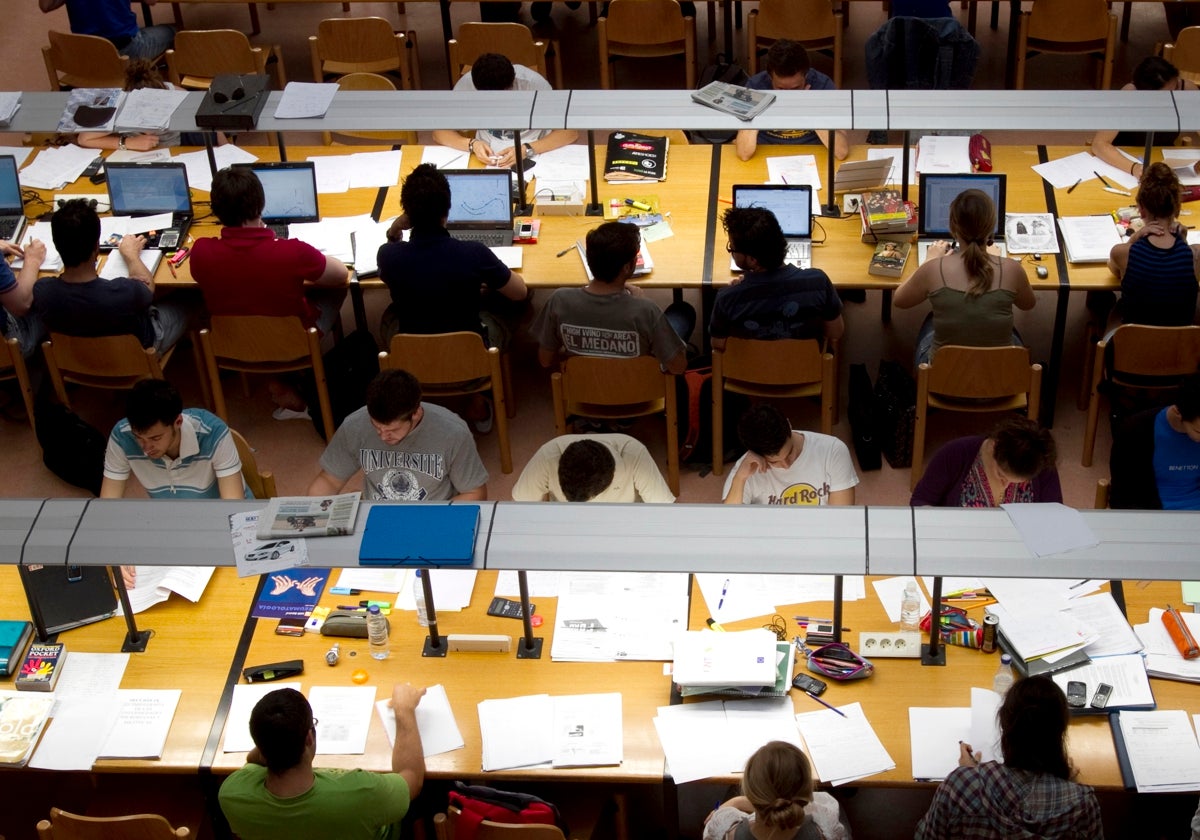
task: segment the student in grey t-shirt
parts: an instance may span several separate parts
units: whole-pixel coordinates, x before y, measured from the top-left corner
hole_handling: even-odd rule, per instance
[[[420,385],[412,374],[401,370],[384,370],[368,385],[366,406],[347,416],[320,458],[321,472],[309,485],[308,495],[325,495],[337,493],[356,472],[364,471],[364,495],[366,499],[411,501],[486,500],[488,474],[479,456],[467,424],[451,411],[436,405],[422,403]]]

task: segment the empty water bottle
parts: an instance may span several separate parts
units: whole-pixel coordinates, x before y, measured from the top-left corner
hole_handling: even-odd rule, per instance
[[[915,580],[910,580],[906,585],[902,597],[900,627],[901,631],[919,631],[920,609],[920,597]]]
[[[379,660],[387,659],[390,654],[389,628],[387,620],[382,614],[378,606],[373,605],[368,608],[367,625],[370,657]]]
[[[993,690],[1002,697],[1003,697],[1015,681],[1015,676],[1011,662],[1011,656],[1008,654],[1002,654],[1000,658],[1000,664],[993,680]]]

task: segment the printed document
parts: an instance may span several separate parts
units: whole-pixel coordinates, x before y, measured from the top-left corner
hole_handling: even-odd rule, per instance
[[[876,734],[858,702],[839,706],[845,718],[828,709],[797,714],[796,720],[820,780],[835,786],[896,768],[895,764]]]
[[[439,684],[427,688],[417,707],[415,715],[423,752],[426,757],[464,748],[465,743],[458,727],[444,687]],[[396,734],[395,717],[388,699],[376,701],[375,707],[384,727],[390,745],[394,746]]]

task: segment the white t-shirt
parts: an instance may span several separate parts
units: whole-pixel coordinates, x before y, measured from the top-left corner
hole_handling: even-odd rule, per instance
[[[523,65],[514,64],[515,78],[514,83],[510,90],[551,91],[552,87],[548,81],[537,72]],[[509,129],[481,129],[476,131],[475,138],[485,143],[497,154],[513,145],[513,131]],[[521,143],[531,143],[548,135],[551,130],[528,130],[521,133]],[[455,91],[476,91],[471,75],[467,73],[458,80],[453,89]]]
[[[788,469],[772,468],[754,473],[746,481],[743,493],[743,504],[812,505],[827,505],[829,493],[852,488],[859,483],[847,445],[838,438],[818,433],[793,431],[793,435],[802,436],[803,442],[801,453]],[[742,455],[731,471],[724,486],[723,497],[728,496],[733,478],[746,456]]]
[[[524,469],[513,488],[512,493],[514,501],[541,501],[548,496],[551,501],[566,502],[558,477],[558,466],[562,454],[569,445],[577,441],[587,439],[595,440],[609,450],[615,461],[613,481],[590,502],[627,502],[673,503],[674,497],[645,446],[632,437],[621,434],[596,434],[592,435],[565,435],[552,439],[540,448]]]

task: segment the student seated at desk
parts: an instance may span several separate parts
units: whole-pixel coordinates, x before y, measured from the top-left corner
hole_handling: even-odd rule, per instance
[[[312,840],[335,837],[341,840],[399,840],[400,823],[423,786],[425,763],[414,711],[426,690],[407,683],[394,685],[390,705],[397,726],[391,761],[392,773],[313,768],[318,723],[305,696],[294,689],[281,689],[268,693],[252,710],[249,726],[255,748],[247,754],[247,764],[229,776],[222,785],[217,798],[233,832],[243,840]]]
[[[988,347],[1022,344],[1013,326],[1013,305],[1025,311],[1034,308],[1036,299],[1023,267],[1018,261],[1004,258],[990,251],[991,238],[996,228],[996,208],[988,195],[976,188],[962,191],[950,204],[949,225],[958,247],[952,249],[952,243],[936,242],[929,248],[927,260],[896,290],[893,300],[895,307],[908,309],[928,300],[933,310],[920,328],[915,349],[915,366],[929,361],[938,348],[945,345]]]
[[[1013,417],[999,423],[988,437],[970,436],[956,439],[942,446],[933,457],[912,494],[910,506],[995,507],[1005,503],[1026,502],[1062,502],[1062,492],[1056,468],[1056,446],[1051,433],[1026,418]]]
[[[19,341],[22,355],[26,358],[31,357],[41,343],[43,332],[40,320],[32,311],[34,285],[37,281],[40,267],[44,261],[46,252],[45,244],[38,240],[30,240],[24,249],[13,243],[0,240],[0,333],[6,338],[15,338]],[[10,256],[23,258],[22,267],[15,276],[5,257]]]
[[[1112,477],[1111,508],[1139,509],[1200,510],[1200,372],[1183,379],[1172,405],[1138,412],[1114,422],[1110,467]]]
[[[818,433],[793,431],[787,418],[772,404],[760,404],[749,409],[738,423],[739,436],[747,451],[738,461],[725,484],[723,495],[725,504],[823,505],[854,505],[855,487],[859,482],[846,444],[836,437]]]
[[[1067,755],[1065,739],[1069,716],[1065,695],[1050,677],[1035,676],[1019,680],[1007,691],[998,713],[1003,764],[993,761],[981,763],[969,744],[961,744],[959,766],[939,785],[929,809],[916,828],[915,840],[1010,840],[1014,838],[1041,838],[1045,840],[1101,840],[1104,835],[1099,806],[1092,788],[1070,781],[1074,773]]]
[[[764,70],[749,78],[745,87],[756,90],[790,91],[795,90],[836,90],[833,80],[825,74],[812,68],[807,51],[799,42],[781,38],[775,41],[767,51]],[[753,157],[759,145],[824,145],[830,147],[829,132],[804,129],[747,129],[738,132],[735,143],[738,159],[745,161]],[[849,144],[845,132],[834,131],[833,152],[838,161],[845,159],[849,151]]]
[[[547,442],[536,452],[515,483],[511,494],[515,501],[603,502],[635,502],[672,503],[675,499],[645,446],[634,438],[621,434],[592,434],[588,435],[562,435]]]
[[[155,25],[139,28],[129,0],[37,0],[42,13],[48,13],[66,5],[71,32],[102,37],[112,42],[121,55],[134,59],[158,59],[167,49],[172,48],[175,30],[171,25]]]
[[[1181,77],[1178,68],[1159,56],[1147,56],[1134,70],[1132,81],[1123,86],[1120,90],[1167,91],[1197,90],[1197,86],[1192,82]],[[1141,161],[1132,161],[1117,149],[1118,145],[1144,148],[1147,134],[1140,132],[1099,131],[1092,138],[1092,153],[1107,163],[1140,178],[1145,170]],[[1178,137],[1178,133],[1154,132],[1154,143],[1159,146],[1172,146]]]

